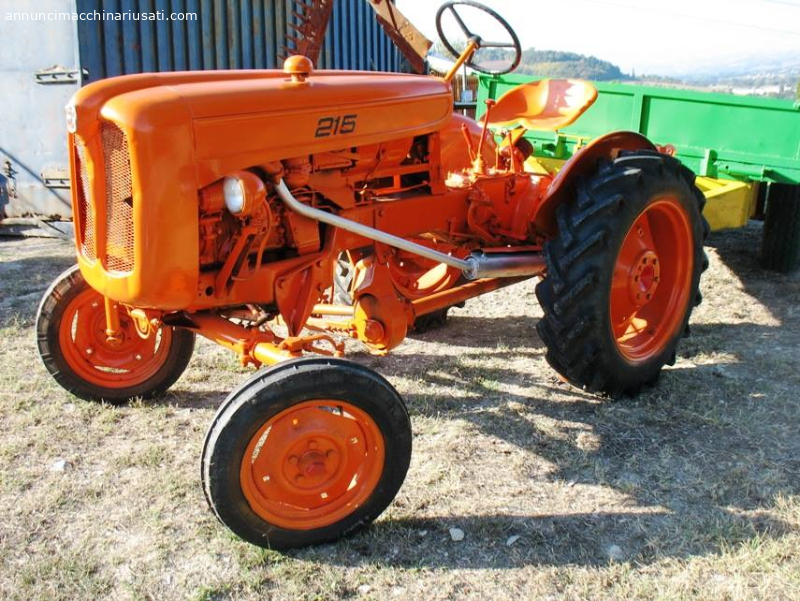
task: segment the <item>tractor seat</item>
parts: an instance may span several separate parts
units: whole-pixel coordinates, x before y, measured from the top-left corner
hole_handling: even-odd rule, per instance
[[[593,104],[597,97],[597,91],[590,83],[579,80],[546,79],[519,85],[501,96],[489,113],[489,125],[495,127],[521,126],[530,130],[554,131],[570,125]]]

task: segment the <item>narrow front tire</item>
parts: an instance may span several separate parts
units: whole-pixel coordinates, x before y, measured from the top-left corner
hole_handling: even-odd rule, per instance
[[[122,339],[111,345],[105,334],[106,323],[104,297],[89,286],[76,265],[63,272],[46,291],[38,309],[36,322],[37,344],[40,357],[51,376],[65,389],[79,398],[96,402],[123,403],[136,398],[148,399],[163,394],[185,371],[193,353],[195,336],[191,331],[164,326],[146,338],[140,337],[131,318],[123,307],[118,307]]]
[[[282,363],[259,373],[233,392],[220,408],[206,436],[202,459],[202,479],[207,501],[219,520],[239,537],[256,545],[280,550],[322,543],[350,534],[377,518],[391,503],[404,481],[411,457],[411,431],[409,417],[401,397],[385,379],[368,368],[337,358],[303,358]]]

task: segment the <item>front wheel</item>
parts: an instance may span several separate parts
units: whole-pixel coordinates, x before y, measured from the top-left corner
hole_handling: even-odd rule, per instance
[[[196,335],[189,331],[165,326],[147,338],[140,337],[131,318],[123,307],[118,307],[122,339],[112,345],[105,336],[106,320],[103,296],[89,286],[76,265],[63,272],[46,292],[39,307],[36,324],[38,350],[46,368],[56,381],[69,392],[86,400],[120,403],[137,398],[151,398],[164,392],[184,373],[193,353]]]
[[[701,214],[705,198],[694,184],[694,174],[672,157],[649,151],[626,152],[603,166],[593,178],[579,184],[576,199],[557,208],[558,235],[544,246],[549,275],[537,286],[537,295],[545,313],[537,328],[547,347],[547,362],[569,381],[587,391],[613,396],[636,394],[644,384],[653,383],[666,363],[674,363],[677,344],[687,330],[691,310],[700,302],[699,277],[708,264],[702,247],[709,228]]]
[[[403,483],[411,456],[411,429],[408,415],[401,397],[385,379],[367,368],[341,359],[303,358],[282,363],[255,375],[230,395],[220,408],[206,436],[202,459],[202,479],[207,501],[221,522],[242,538],[254,544],[275,549],[287,549],[326,542],[351,533],[378,517],[394,498]]]

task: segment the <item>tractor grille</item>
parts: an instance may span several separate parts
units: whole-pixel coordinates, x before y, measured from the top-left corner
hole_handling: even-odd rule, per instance
[[[103,122],[101,126],[101,136],[105,173],[106,229],[106,268],[111,271],[124,272],[132,271],[134,267],[134,225],[131,169],[129,151],[127,139],[123,131],[113,123]]]
[[[77,203],[79,223],[79,238],[82,251],[85,258],[91,261],[96,259],[94,212],[91,202],[90,189],[86,163],[86,150],[82,142],[76,137],[74,146],[76,166],[79,179],[77,190]]]

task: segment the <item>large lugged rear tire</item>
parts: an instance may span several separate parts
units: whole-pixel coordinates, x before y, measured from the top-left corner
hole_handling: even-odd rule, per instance
[[[201,474],[207,501],[221,522],[242,538],[254,544],[275,549],[286,549],[321,543],[342,537],[372,522],[391,503],[403,483],[410,462],[412,438],[409,417],[401,397],[386,380],[368,368],[337,358],[303,358],[285,362],[258,373],[232,393],[220,408],[208,432],[203,450]]]
[[[687,330],[692,309],[700,303],[699,280],[708,263],[702,246],[709,227],[701,215],[705,199],[694,183],[695,175],[672,157],[651,151],[623,152],[618,158],[602,165],[592,179],[578,183],[576,199],[557,208],[558,236],[545,244],[548,274],[535,290],[544,312],[537,329],[547,348],[546,358],[551,366],[574,385],[591,392],[610,396],[635,395],[643,385],[655,382],[663,366],[674,363],[677,344]]]
[[[157,334],[143,340],[137,333],[131,319],[123,308],[119,308],[122,339],[118,345],[109,344],[105,335],[105,310],[103,297],[88,285],[76,265],[64,271],[45,293],[38,310],[36,326],[38,350],[46,369],[60,385],[72,394],[86,400],[122,403],[137,398],[151,398],[165,392],[184,372],[193,354],[195,335],[191,331],[164,326]]]
[[[762,263],[765,268],[776,271],[787,273],[797,268],[800,263],[800,185],[774,184],[769,185],[762,243]]]

